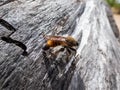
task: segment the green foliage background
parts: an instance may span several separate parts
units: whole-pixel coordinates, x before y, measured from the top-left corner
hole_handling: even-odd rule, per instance
[[[120,8],[120,2],[119,4],[117,0],[106,0],[111,7]]]

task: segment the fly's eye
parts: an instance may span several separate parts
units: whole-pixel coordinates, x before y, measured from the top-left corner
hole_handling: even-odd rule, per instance
[[[77,46],[80,44],[77,42],[76,45]]]

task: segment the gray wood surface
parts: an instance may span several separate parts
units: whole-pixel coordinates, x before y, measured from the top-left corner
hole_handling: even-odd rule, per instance
[[[12,43],[7,43],[0,39],[0,90],[120,90],[120,45],[118,41],[119,33],[111,13],[110,9],[103,0],[99,0],[0,0],[0,17],[8,22],[17,30],[13,32],[4,27],[5,26],[0,25],[0,37],[6,36],[10,35],[10,38],[21,42],[26,45],[28,54],[28,56],[22,56],[23,51],[21,48]],[[77,53],[72,52],[70,56],[67,55],[67,51],[65,50],[59,53],[55,57],[50,53],[56,51],[61,47],[52,48],[45,53],[42,49],[43,44],[44,46],[45,41],[42,35],[42,31],[47,35],[52,35],[71,36],[75,38],[79,42],[79,46],[77,48]]]

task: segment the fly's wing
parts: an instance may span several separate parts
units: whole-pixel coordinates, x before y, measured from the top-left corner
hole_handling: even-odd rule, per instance
[[[59,36],[45,36],[45,39],[49,40],[58,41],[66,41],[65,37]]]

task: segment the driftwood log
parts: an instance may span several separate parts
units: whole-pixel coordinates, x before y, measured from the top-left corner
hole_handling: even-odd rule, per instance
[[[108,5],[104,1],[100,0],[0,0],[0,16],[1,20],[0,25],[0,38],[1,36],[0,43],[0,90],[120,90],[120,43],[118,42],[119,32],[114,21],[112,14]],[[50,53],[55,51],[61,47],[52,48],[46,52],[42,51],[42,47],[45,42],[44,38],[42,36],[42,31],[47,35],[55,35],[66,36],[68,35],[73,37],[79,42],[79,46],[77,48],[77,54],[73,53],[69,56],[67,55],[67,51],[65,50],[57,55],[53,55]],[[26,46],[27,56],[22,55],[23,49],[19,46],[19,42]],[[3,19],[10,24],[3,25]],[[7,37],[11,38],[7,41],[2,37]],[[13,26],[15,28],[10,29],[9,25]],[[14,41],[16,43],[10,43]]]

